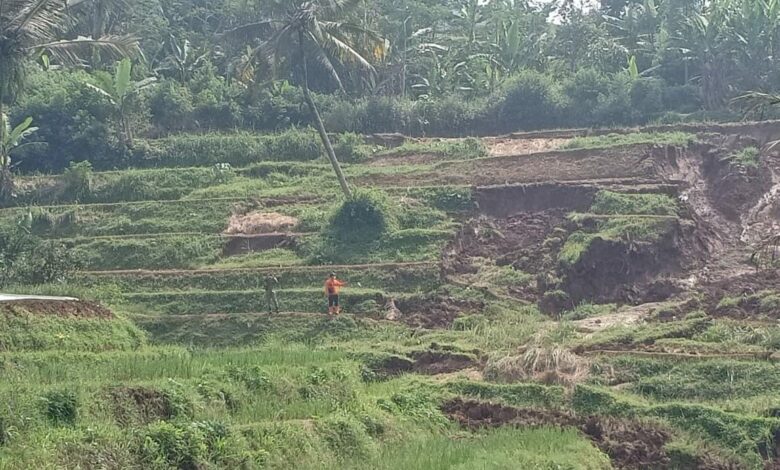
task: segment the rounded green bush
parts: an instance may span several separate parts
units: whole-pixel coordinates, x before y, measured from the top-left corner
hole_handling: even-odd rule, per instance
[[[375,191],[358,191],[350,198],[344,201],[332,216],[329,226],[330,235],[340,241],[369,241],[378,239],[395,227],[396,223],[394,212],[388,199],[383,193]]]

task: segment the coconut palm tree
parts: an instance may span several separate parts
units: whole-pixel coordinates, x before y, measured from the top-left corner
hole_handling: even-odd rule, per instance
[[[351,191],[344,176],[309,88],[310,62],[315,62],[343,92],[344,87],[338,72],[339,65],[355,65],[371,74],[375,72],[369,59],[383,59],[387,49],[387,43],[375,33],[356,23],[349,22],[350,15],[363,0],[274,0],[270,2],[270,19],[237,28],[229,32],[227,36],[248,39],[261,39],[261,43],[251,51],[250,58],[265,61],[271,68],[276,69],[287,61],[299,70],[305,101],[313,116],[315,125],[343,191],[347,197],[351,197]]]
[[[135,39],[128,37],[115,37],[109,36],[96,38],[82,37],[62,39],[66,26],[68,14],[68,2],[61,0],[0,0],[0,115],[4,114],[6,105],[11,104],[24,84],[25,69],[30,60],[36,57],[44,57],[64,65],[76,65],[82,63],[80,57],[83,52],[98,49],[116,56],[126,56],[140,53]],[[0,142],[8,138],[6,126],[0,126]],[[0,170],[10,176],[9,168],[3,166]],[[2,185],[10,182],[3,178]]]

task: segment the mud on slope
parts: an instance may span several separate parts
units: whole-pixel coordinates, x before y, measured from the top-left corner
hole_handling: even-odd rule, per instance
[[[416,297],[403,299],[396,302],[397,308],[400,313],[398,320],[413,328],[435,329],[451,327],[455,320],[465,314],[482,310],[485,306],[483,302],[458,299],[446,296]]]
[[[480,268],[475,264],[476,260],[485,259],[494,260],[497,266],[506,266],[520,272],[537,274],[541,276],[555,269],[555,255],[570,231],[565,209],[554,209],[541,212],[523,212],[504,218],[480,217],[466,223],[453,241],[445,250],[443,256],[443,267],[445,275],[455,279],[470,274],[477,274]],[[535,301],[540,293],[538,285],[532,282],[507,286],[508,293],[512,296],[526,301]]]
[[[490,403],[457,398],[442,404],[442,410],[449,418],[470,429],[508,425],[521,427],[546,426],[575,427],[591,439],[595,445],[609,456],[615,468],[626,469],[667,468],[671,462],[663,446],[671,439],[671,433],[662,428],[627,420],[608,419],[595,417],[578,417],[566,412],[550,410],[521,409]]]
[[[16,301],[0,303],[0,313],[9,314],[28,314],[44,316],[55,316],[69,318],[81,318],[88,319],[92,318],[103,319],[110,319],[114,318],[113,312],[97,304],[84,301],[52,300],[20,300]]]

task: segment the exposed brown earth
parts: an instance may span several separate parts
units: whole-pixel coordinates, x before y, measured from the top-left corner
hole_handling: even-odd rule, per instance
[[[411,327],[428,329],[447,328],[451,327],[455,319],[469,312],[479,311],[485,306],[481,302],[467,301],[446,297],[433,297],[435,298],[401,300],[397,302],[397,307],[402,313],[400,321]]]
[[[609,456],[615,469],[657,469],[666,468],[670,462],[664,447],[671,437],[671,433],[662,428],[628,420],[620,420],[591,417],[578,417],[566,412],[551,410],[521,409],[490,403],[457,398],[442,404],[442,411],[449,417],[463,426],[472,429],[509,425],[520,427],[555,426],[577,428],[592,440],[596,446]]]
[[[20,300],[16,301],[0,303],[0,311],[4,314],[18,314],[23,313],[44,316],[54,316],[70,318],[95,319],[110,319],[114,318],[113,312],[97,304],[83,301],[43,300]]]

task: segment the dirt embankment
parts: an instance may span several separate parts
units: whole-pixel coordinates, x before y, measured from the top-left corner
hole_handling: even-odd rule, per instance
[[[7,302],[0,303],[0,312],[4,314],[17,314],[24,313],[43,316],[54,316],[66,318],[95,319],[113,319],[114,315],[111,311],[97,304],[89,302],[83,301],[43,300],[21,300],[17,301]]]
[[[692,243],[695,239],[695,226],[675,222],[672,229],[655,242],[634,241],[629,238],[618,240],[606,240],[599,238],[593,240],[586,251],[574,265],[561,269],[562,287],[567,293],[572,303],[576,305],[582,301],[601,303],[618,302],[632,304],[663,301],[682,291],[684,287],[674,280],[683,273],[699,265],[701,257],[701,247]]]
[[[508,425],[520,427],[549,426],[572,427],[577,428],[593,441],[595,445],[609,456],[616,469],[658,469],[667,468],[671,461],[663,446],[671,439],[671,433],[662,428],[627,420],[620,420],[592,417],[578,417],[566,412],[550,410],[521,409],[485,402],[466,400],[457,398],[444,404],[441,409],[449,418],[470,429],[476,429]]]
[[[441,296],[426,298],[414,298],[399,300],[396,304],[397,308],[400,313],[398,320],[413,328],[434,329],[451,327],[456,319],[470,312],[477,312],[484,308],[484,303],[477,301],[469,301]]]
[[[481,363],[474,354],[468,354],[456,351],[451,351],[441,348],[436,349],[432,347],[432,349],[412,352],[407,357],[394,355],[378,360],[370,361],[367,367],[376,378],[385,379],[394,377],[406,373],[416,373],[426,375],[433,375],[446,374],[481,367]]]
[[[636,304],[666,300],[695,288],[748,273],[752,270],[748,262],[752,242],[764,239],[780,226],[780,157],[764,151],[754,165],[735,162],[734,156],[760,147],[760,141],[751,136],[707,136],[704,142],[685,148],[670,146],[642,146],[610,150],[620,154],[616,161],[625,163],[636,157],[634,174],[655,180],[655,185],[643,184],[643,178],[621,182],[619,191],[631,193],[632,183],[644,191],[668,193],[671,188],[681,207],[679,219],[670,219],[670,228],[646,240],[629,236],[593,237],[574,263],[565,265],[559,262],[559,253],[572,232],[598,233],[597,227],[578,226],[599,223],[599,217],[580,219],[576,225],[565,217],[569,212],[587,212],[603,183],[545,183],[477,188],[476,195],[480,216],[468,222],[443,254],[444,273],[452,278],[477,273],[485,259],[535,276],[537,281],[509,288],[510,295],[529,301],[539,301],[548,291],[566,301],[555,302],[559,309],[585,301],[605,303],[614,302]],[[548,154],[527,157],[549,165],[548,170],[555,169],[560,156]],[[592,155],[579,157],[584,160],[601,157],[604,151],[597,151]],[[504,170],[508,178],[517,168],[511,166]]]
[[[585,211],[590,207],[599,188],[598,186],[585,184],[576,185],[555,183],[535,183],[537,184],[501,186],[487,186],[477,188],[474,196],[480,213],[493,217],[506,217],[523,212],[540,212],[555,209],[567,209],[571,211]]]

